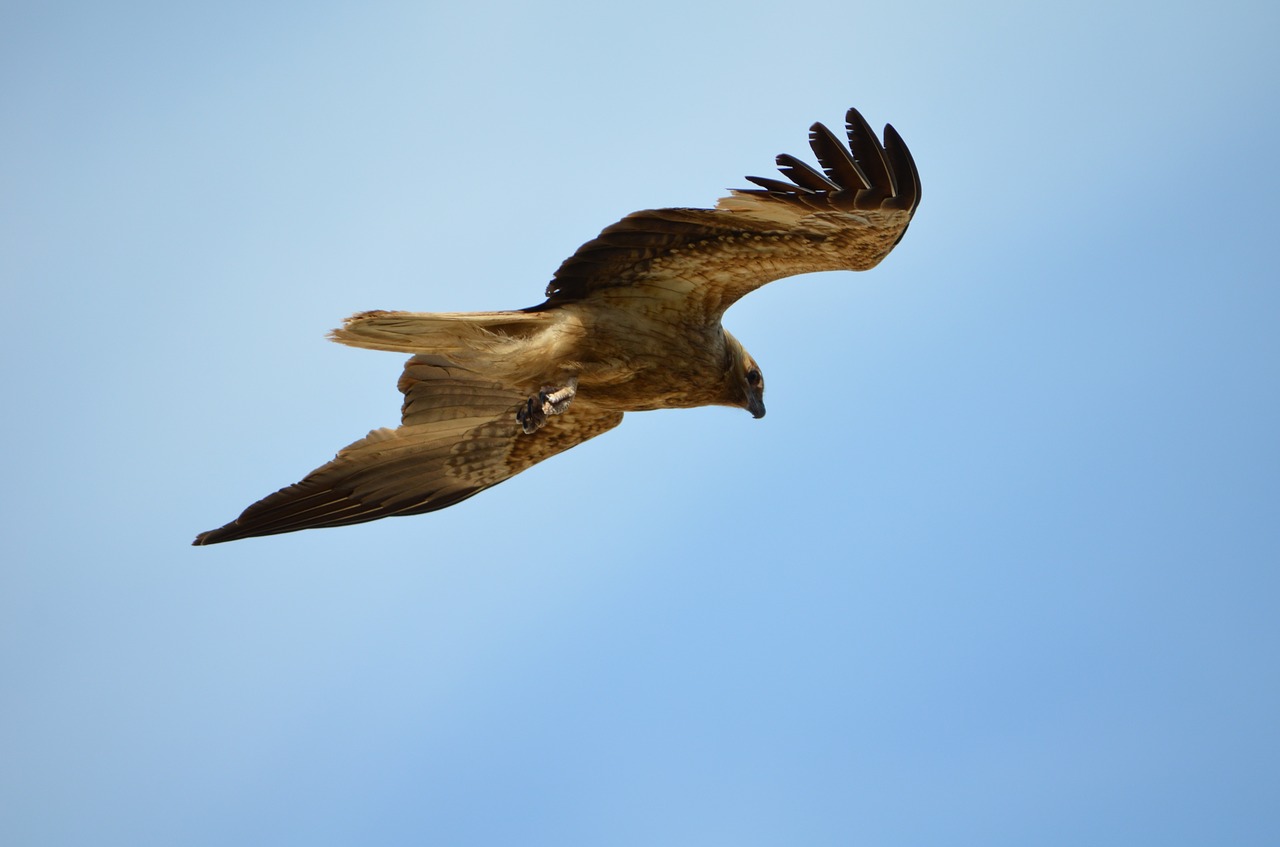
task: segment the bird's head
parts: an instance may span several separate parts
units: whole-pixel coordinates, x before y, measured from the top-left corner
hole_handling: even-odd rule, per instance
[[[725,331],[729,360],[726,378],[728,391],[732,404],[746,409],[757,419],[764,417],[766,411],[763,400],[764,392],[764,378],[756,361],[734,337]]]

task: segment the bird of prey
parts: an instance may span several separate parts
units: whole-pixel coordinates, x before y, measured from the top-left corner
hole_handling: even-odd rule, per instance
[[[764,417],[764,378],[756,361],[721,324],[722,314],[741,297],[771,281],[807,272],[872,269],[900,242],[922,197],[916,165],[898,133],[887,124],[882,144],[857,109],[846,113],[847,144],[820,122],[811,126],[809,140],[821,171],[786,153],[776,158],[785,179],[746,177],[756,188],[733,190],[712,209],[666,208],[631,213],[579,248],[555,273],[542,304],[516,311],[461,313],[363,312],[348,318],[331,339],[351,346],[412,354],[397,385],[404,396],[401,426],[374,430],[301,480],[251,505],[234,521],[196,537],[196,545],[436,511],[457,503],[618,425],[626,412],[719,405],[743,408],[757,418]]]

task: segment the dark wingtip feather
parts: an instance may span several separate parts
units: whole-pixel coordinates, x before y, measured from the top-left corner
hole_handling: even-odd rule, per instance
[[[746,176],[746,180],[771,192],[797,194],[795,193],[809,194],[811,195],[816,193],[809,189],[777,179],[752,176]]]
[[[886,125],[883,143],[856,107],[846,111],[847,145],[821,122],[811,124],[809,142],[822,168],[821,172],[791,154],[780,154],[776,160],[780,171],[791,182],[752,176],[745,179],[758,186],[758,190],[738,190],[737,193],[762,195],[816,210],[826,209],[853,210],[892,209],[913,213],[920,200],[920,181],[914,162],[901,138],[891,125]]]
[[[204,546],[223,542],[233,540],[240,537],[234,533],[234,523],[219,528],[200,533],[192,542],[192,546]]]
[[[897,178],[897,189],[894,196],[885,204],[892,208],[901,209],[913,215],[920,202],[922,194],[921,183],[916,165],[912,156],[904,141],[891,124],[886,124],[884,130],[885,144],[884,149],[887,157]]]
[[[776,158],[779,170],[797,185],[812,191],[835,191],[840,188],[820,172],[801,160],[789,154],[780,154]]]
[[[859,193],[855,205],[860,209],[879,209],[887,198],[894,196],[896,189],[893,171],[878,138],[857,108],[850,108],[846,114],[846,130],[852,155],[868,178],[867,190]]]
[[[814,123],[810,128],[810,145],[830,180],[843,189],[861,190],[870,188],[872,183],[846,146],[823,123]]]

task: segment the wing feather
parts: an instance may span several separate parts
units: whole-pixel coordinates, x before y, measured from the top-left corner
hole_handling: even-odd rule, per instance
[[[819,208],[822,203],[823,193],[815,192],[800,186],[777,179],[753,176],[748,176],[744,178],[766,190],[762,192],[758,192],[748,189],[739,191],[739,193],[750,193],[760,195],[766,194],[807,196],[815,199],[811,204],[811,208]]]
[[[840,185],[828,179],[820,172],[801,160],[789,154],[780,154],[776,158],[779,171],[797,185],[808,189],[813,192],[834,192],[840,190]]]
[[[674,208],[639,211],[610,226],[563,263],[547,288],[547,302],[528,311],[542,311],[583,298],[617,298],[623,289],[640,289],[648,296],[671,298],[674,318],[697,324],[717,319],[738,298],[771,281],[796,274],[826,270],[866,270],[879,263],[902,238],[920,201],[920,179],[908,148],[890,125],[885,127],[883,146],[856,108],[846,114],[847,146],[822,123],[811,126],[810,143],[822,167],[821,171],[786,153],[776,158],[786,180],[747,176],[757,189],[735,189],[713,209]]]
[[[850,108],[846,116],[846,130],[851,152],[860,172],[866,176],[864,189],[855,194],[854,209],[875,209],[881,207],[885,200],[896,195],[896,182],[894,173],[886,159],[884,150],[869,125],[858,111]]]
[[[886,202],[886,207],[906,211],[909,215],[913,215],[921,200],[921,185],[915,162],[901,137],[891,125],[885,125],[885,150],[893,171],[898,176],[898,190],[895,196]]]
[[[831,181],[837,187],[833,190],[855,197],[858,191],[872,188],[872,181],[859,165],[850,148],[840,142],[833,132],[821,123],[814,123],[810,129],[810,145]],[[850,186],[843,189],[839,186]]]
[[[399,384],[405,395],[402,425],[396,429],[380,429],[341,450],[333,460],[308,474],[302,481],[277,491],[247,508],[235,521],[197,536],[196,546],[312,528],[343,526],[391,516],[420,514],[452,506],[620,423],[621,413],[602,411],[579,399],[535,434],[524,435],[514,413],[526,398],[520,392],[491,383],[436,356],[422,355],[410,359]]]

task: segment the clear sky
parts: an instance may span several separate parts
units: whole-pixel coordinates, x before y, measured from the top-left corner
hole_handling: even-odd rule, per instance
[[[1280,276],[1276,269],[1280,64],[1274,3],[657,3],[10,3],[0,13],[0,259],[6,464],[0,551],[0,843],[16,845],[492,844],[497,845],[1260,845],[1280,843]],[[559,262],[604,226],[636,208],[709,205],[747,174],[770,175],[775,153],[804,154],[811,121],[838,124],[849,105],[901,131],[919,163],[925,199],[906,239],[878,270],[787,279],[742,300],[725,318],[768,375],[768,418],[722,409],[630,415],[621,428],[461,505],[433,515],[193,549],[189,541],[397,416],[399,356],[334,346],[323,335],[349,313],[376,308],[442,311],[532,306]]]

